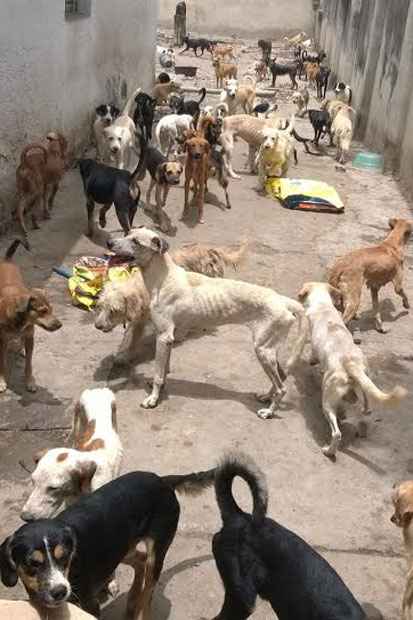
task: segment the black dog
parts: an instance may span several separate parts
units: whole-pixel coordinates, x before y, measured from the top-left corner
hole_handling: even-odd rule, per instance
[[[133,173],[126,170],[122,170],[99,163],[91,159],[83,159],[79,161],[80,172],[87,201],[88,227],[88,236],[92,237],[95,231],[94,216],[95,203],[102,205],[99,216],[99,224],[104,229],[106,225],[106,213],[114,203],[117,218],[126,236],[132,227],[141,193],[137,181],[142,171],[143,159],[141,155],[138,165]]]
[[[316,76],[317,98],[320,100],[324,99],[326,96],[329,78],[331,71],[329,68],[321,65],[320,70]]]
[[[309,119],[314,130],[314,136],[313,143],[318,146],[320,138],[324,137],[324,135],[328,133],[330,136],[330,142],[331,140],[331,119],[329,113],[325,110],[318,110],[312,109],[308,111]]]
[[[190,34],[183,38],[183,43],[187,46],[178,54],[182,54],[187,51],[192,49],[197,57],[197,51],[199,47],[201,50],[201,56],[203,55],[205,50],[209,51],[212,55],[213,49],[213,44],[210,40],[203,38],[190,38]]]
[[[167,72],[162,72],[158,75],[157,79],[157,83],[168,83],[172,80]]]
[[[194,100],[186,100],[181,96],[177,95],[171,99],[171,104],[175,113],[179,115],[187,114],[192,116],[194,120],[195,127],[199,119],[200,111],[200,105],[204,100],[207,93],[206,88],[203,87],[198,91],[201,96],[198,101]],[[174,101],[176,103],[172,103]]]
[[[83,496],[74,504],[53,519],[44,519],[26,524],[4,541],[0,548],[0,568],[2,582],[8,587],[14,587],[20,577],[31,599],[42,607],[55,607],[70,599],[92,615],[99,617],[100,608],[98,599],[118,565],[123,562],[133,567],[135,571],[134,581],[127,599],[127,613],[129,618],[137,618],[140,611],[145,619],[149,617],[152,594],[161,573],[165,556],[175,536],[179,518],[180,507],[174,491],[199,494],[214,481],[214,470],[194,474],[160,477],[153,473],[145,472],[132,472],[113,480],[90,495]],[[139,542],[145,543],[146,553],[135,550]]]
[[[154,119],[154,115],[156,104],[156,100],[146,93],[140,92],[135,98],[136,106],[133,117],[135,125],[140,128],[142,134],[147,142],[152,139],[152,130]]]
[[[274,88],[276,84],[276,80],[277,76],[289,75],[292,83],[293,88],[298,88],[298,85],[296,81],[296,78],[298,70],[298,63],[278,64],[275,58],[270,65],[270,70],[272,74],[272,87]]]
[[[272,49],[272,41],[270,40],[266,40],[260,39],[258,42],[258,46],[261,50],[262,54],[262,60],[268,65],[270,61],[271,57]]]
[[[274,521],[266,517],[268,496],[265,478],[253,463],[240,454],[225,459],[217,471],[215,481],[216,496],[223,523],[221,531],[214,536],[212,547],[215,559],[225,590],[225,600],[221,611],[215,620],[246,620],[253,612],[257,596],[267,600],[280,620],[365,620],[366,616],[363,610],[336,572],[317,552],[298,536]],[[232,494],[232,482],[237,475],[243,478],[250,488],[253,498],[253,513],[249,514],[242,511],[236,503]]]

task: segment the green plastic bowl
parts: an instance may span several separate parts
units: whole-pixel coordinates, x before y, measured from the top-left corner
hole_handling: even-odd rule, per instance
[[[383,173],[384,161],[383,155],[371,152],[361,152],[356,155],[353,161],[353,166],[360,169]]]

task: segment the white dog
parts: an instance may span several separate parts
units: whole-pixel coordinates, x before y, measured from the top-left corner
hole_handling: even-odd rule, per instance
[[[136,95],[142,90],[139,87],[129,98],[120,116],[118,116],[112,124],[104,129],[104,137],[106,146],[112,162],[115,162],[115,167],[120,169],[129,168],[131,161],[131,152],[136,150],[135,135],[137,130],[135,124],[130,115]]]
[[[343,103],[340,105],[334,105],[330,113],[333,119],[331,126],[331,135],[335,145],[337,146],[336,160],[340,163],[344,165],[349,156],[353,135],[353,109]]]
[[[119,475],[123,450],[117,431],[116,406],[114,394],[108,388],[84,390],[75,408],[72,433],[73,439],[73,448],[56,448],[44,451],[35,458],[37,462],[32,478],[34,487],[22,511],[22,519],[27,520],[53,517],[77,500],[80,495],[92,492]]]
[[[167,242],[155,232],[143,226],[132,231],[127,237],[109,242],[108,246],[118,255],[132,260],[141,268],[145,284],[149,294],[151,319],[156,331],[156,346],[155,369],[152,393],[141,403],[144,408],[155,408],[159,401],[161,389],[165,385],[171,351],[176,331],[180,332],[229,324],[239,324],[247,326],[252,332],[254,347],[258,360],[271,382],[271,390],[261,399],[271,403],[269,407],[259,410],[258,415],[262,418],[272,417],[278,404],[286,392],[283,383],[285,378],[277,360],[277,349],[281,339],[287,335],[297,316],[301,338],[306,336],[303,328],[304,310],[300,303],[276,293],[270,289],[240,281],[219,278],[213,279],[203,275],[185,271],[175,263],[169,254]]]
[[[184,114],[180,115],[176,114],[171,114],[163,117],[156,126],[156,138],[162,152],[167,157],[169,157],[171,151],[176,143],[177,139],[184,137],[184,132],[194,128],[193,119],[191,115]]]
[[[405,389],[397,386],[389,393],[382,392],[371,380],[367,374],[367,365],[362,351],[354,344],[353,337],[344,324],[341,314],[335,308],[333,302],[341,304],[341,294],[338,290],[326,283],[312,282],[304,285],[298,296],[299,300],[304,304],[311,333],[311,342],[313,354],[313,361],[319,361],[323,372],[322,389],[322,402],[323,412],[330,425],[331,433],[331,443],[327,446],[323,447],[322,451],[327,456],[334,458],[341,440],[341,434],[337,419],[345,398],[355,398],[363,403],[363,415],[370,414],[369,398],[392,407],[407,394]],[[297,349],[292,365],[303,350]]]
[[[256,82],[249,76],[245,76],[245,78],[250,80],[252,84],[240,84],[236,78],[226,79],[225,86],[220,96],[220,104],[225,103],[228,107],[228,115],[235,115],[240,107],[245,114],[252,114],[255,103],[256,95]]]
[[[95,108],[96,117],[93,126],[93,130],[96,146],[96,155],[97,161],[104,161],[106,157],[105,148],[106,146],[104,130],[111,125],[120,114],[120,110],[116,106],[109,104],[103,104]]]
[[[292,140],[291,133],[294,127],[294,117],[288,128],[284,130],[266,128],[262,130],[263,136],[263,141],[259,149],[256,160],[256,166],[258,167],[259,189],[264,190],[267,179],[273,177],[279,178],[287,175],[292,156],[295,155],[295,160],[297,164],[297,157],[295,148]]]
[[[160,64],[164,68],[171,69],[175,64],[175,51],[171,48],[167,48],[160,46],[156,47],[158,59]]]

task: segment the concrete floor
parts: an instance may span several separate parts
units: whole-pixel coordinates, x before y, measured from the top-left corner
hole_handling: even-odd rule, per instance
[[[51,273],[53,265],[71,266],[79,255],[102,255],[105,235],[96,244],[85,237],[86,211],[79,176],[75,169],[66,175],[52,219],[31,235],[33,251],[29,256],[22,248],[15,257],[29,283],[46,288],[64,328],[52,335],[37,331],[34,366],[39,389],[34,396],[23,391],[20,361],[11,388],[0,400],[0,449],[2,469],[0,484],[0,541],[20,525],[19,512],[30,489],[28,476],[18,463],[21,458],[29,465],[32,453],[43,448],[63,445],[76,400],[83,388],[107,385],[116,393],[121,436],[125,450],[123,470],[145,469],[163,473],[188,472],[211,467],[228,448],[240,448],[254,457],[267,475],[270,492],[270,515],[302,536],[333,564],[358,599],[372,603],[390,620],[398,618],[406,570],[400,532],[390,522],[391,513],[390,494],[393,483],[413,475],[411,396],[396,410],[373,412],[367,440],[356,439],[350,418],[344,426],[344,442],[335,464],[322,455],[320,448],[329,436],[320,408],[320,377],[318,369],[302,363],[288,382],[288,393],[276,418],[265,422],[256,417],[257,404],[253,394],[268,387],[254,354],[247,330],[230,326],[179,345],[173,353],[169,383],[162,404],[152,412],[139,408],[153,371],[153,346],[148,343],[134,368],[114,368],[112,358],[122,338],[122,328],[105,335],[94,330],[93,316],[72,306],[64,279]],[[326,180],[336,187],[345,202],[344,215],[292,212],[255,192],[256,178],[247,174],[231,184],[233,210],[228,212],[209,204],[205,208],[205,226],[190,227],[179,222],[177,237],[170,239],[172,247],[195,240],[217,244],[232,244],[247,236],[250,241],[249,256],[238,272],[229,276],[272,287],[295,298],[304,281],[322,279],[326,268],[338,254],[380,240],[388,233],[387,222],[391,216],[408,217],[411,213],[392,177],[374,176],[347,167],[345,172],[336,170],[332,152],[317,158],[305,154],[299,145],[299,165],[291,169],[291,176]],[[182,498],[179,531],[167,557],[165,568],[154,599],[154,620],[211,618],[218,613],[224,595],[211,554],[211,538],[221,523],[212,490],[199,498]],[[411,341],[413,329],[411,320],[389,286],[380,295],[388,335],[381,335],[373,330],[367,294],[363,297],[361,317],[362,347],[370,363],[374,378],[384,389],[399,383],[413,389]],[[171,191],[167,211],[176,222],[183,206],[183,187]],[[103,620],[122,618],[124,595],[104,609]],[[405,281],[407,293],[413,298],[412,256],[409,248],[406,264]],[[237,143],[236,170],[246,165],[246,145]],[[8,590],[0,586],[0,597],[24,597],[21,586]],[[266,604],[259,603],[254,617],[262,620],[273,616]],[[122,592],[126,592],[131,574],[120,568]],[[286,83],[280,84],[279,97],[284,102],[291,93]],[[112,213],[107,232],[118,234],[118,225]],[[243,486],[237,486],[241,503],[250,506]],[[311,136],[308,121],[300,121],[300,132]],[[141,211],[135,223],[150,223]],[[212,180],[211,187],[220,199],[220,189]],[[285,102],[280,111],[288,113],[292,107]],[[209,59],[197,61],[208,71]],[[11,237],[1,240],[2,253]],[[253,60],[245,53],[243,63]]]

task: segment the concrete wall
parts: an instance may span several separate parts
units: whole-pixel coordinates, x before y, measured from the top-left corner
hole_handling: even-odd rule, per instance
[[[14,188],[14,173],[22,146],[45,135],[49,130],[60,130],[68,136],[71,146],[77,146],[89,138],[92,114],[96,104],[107,101],[123,102],[121,95],[122,84],[126,82],[128,94],[138,85],[148,87],[153,79],[155,43],[159,4],[157,0],[124,0],[120,3],[109,0],[92,0],[92,13],[90,17],[65,20],[63,0],[14,0],[0,3],[0,228],[9,218]]]
[[[281,34],[303,30],[308,32],[312,30],[313,20],[312,0],[187,0],[187,17],[188,31],[211,35],[216,35],[267,36],[275,38]],[[173,19],[177,0],[160,0],[160,25],[164,28],[173,28]]]
[[[352,85],[355,97],[353,104],[357,111],[357,124],[359,136],[373,149],[384,153],[388,168],[401,173],[402,180],[412,193],[413,189],[413,0],[321,0],[317,21],[316,35],[322,48],[326,49],[334,72],[342,80]]]

